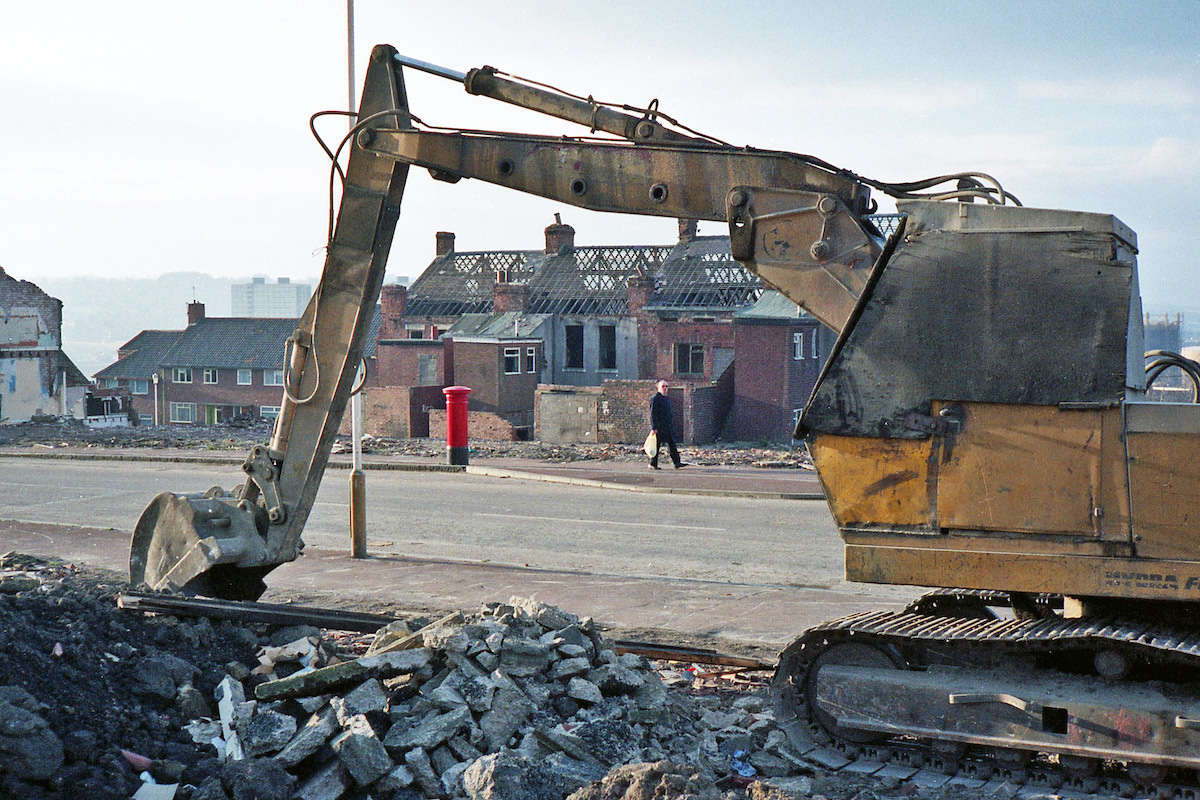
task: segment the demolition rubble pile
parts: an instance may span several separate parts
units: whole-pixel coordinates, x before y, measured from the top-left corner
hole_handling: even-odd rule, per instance
[[[669,683],[690,684],[690,679],[668,673],[665,681],[642,656],[615,653],[591,623],[544,604],[514,598],[507,604],[493,604],[469,618],[457,614],[410,634],[400,622],[382,631],[365,656],[329,666],[313,667],[321,651],[314,639],[263,652],[258,673],[304,664],[300,672],[259,683],[227,676],[217,689],[220,722],[192,724],[198,741],[210,737],[227,760],[266,759],[295,778],[295,794],[307,800],[370,796],[374,798],[484,798],[522,800],[561,798],[581,789],[580,798],[623,797],[637,777],[659,776],[648,784],[654,796],[720,798],[717,781],[729,783],[733,772],[785,776],[804,764],[790,751],[759,696],[749,693],[726,705],[715,697],[708,705],[684,692],[669,690]],[[220,797],[215,775],[194,796],[208,800]],[[601,781],[614,767],[637,764],[626,769],[627,778],[609,777],[607,794]]]
[[[87,573],[67,564],[12,553],[0,557],[0,797],[123,800],[134,796],[186,800],[289,800],[294,797],[399,800],[457,796],[521,800],[564,797],[579,788],[583,799],[726,798],[736,770],[761,776],[794,774],[796,763],[755,692],[696,697],[690,676],[656,671],[641,657],[616,655],[590,622],[537,603],[513,601],[465,618],[447,618],[410,635],[399,624],[378,634],[366,656],[362,646],[337,648],[317,630],[137,614],[117,608],[115,597],[125,586],[105,573]],[[754,798],[785,797],[759,786]]]

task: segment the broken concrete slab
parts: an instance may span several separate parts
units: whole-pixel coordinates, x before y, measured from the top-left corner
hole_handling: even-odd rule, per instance
[[[367,719],[363,714],[350,719],[342,733],[332,739],[330,746],[356,783],[366,785],[378,779],[391,770],[393,765],[387,751],[376,735]]]
[[[394,725],[385,738],[383,743],[390,752],[399,753],[417,747],[430,750],[455,736],[465,729],[469,729],[472,721],[471,711],[465,705],[444,713],[432,713],[414,727],[405,727]]]
[[[304,696],[309,696],[332,692],[360,683],[368,678],[385,678],[405,674],[415,673],[428,664],[431,657],[430,651],[423,649],[411,649],[395,652],[383,653],[260,684],[256,687],[255,694],[259,700],[273,700]]]

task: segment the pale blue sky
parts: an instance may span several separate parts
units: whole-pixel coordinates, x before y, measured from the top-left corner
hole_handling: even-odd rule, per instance
[[[1200,308],[1195,222],[1200,180],[1200,0],[1129,2],[718,3],[714,2],[407,2],[356,1],[357,71],[361,74],[371,45],[387,41],[404,53],[462,71],[487,64],[602,99],[641,105],[656,97],[667,114],[731,142],[809,153],[873,178],[899,182],[966,168],[992,173],[1027,205],[1113,213],[1139,233],[1142,291],[1149,309]],[[306,129],[312,111],[346,107],[345,1],[175,3],[63,0],[54,4],[7,3],[0,38],[0,143],[8,164],[0,189],[0,266],[19,278],[75,274],[145,276],[187,269],[222,275],[316,277],[325,233],[327,162]],[[656,243],[674,239],[674,221],[592,214],[468,181],[449,187],[416,172],[410,179],[388,273],[414,276],[431,260],[435,230],[455,230],[460,250],[537,247],[555,211],[576,227],[579,244]],[[412,109],[428,123],[574,134],[569,126],[472,97],[447,81],[419,74],[408,77]],[[341,135],[345,123],[329,122],[328,136]]]

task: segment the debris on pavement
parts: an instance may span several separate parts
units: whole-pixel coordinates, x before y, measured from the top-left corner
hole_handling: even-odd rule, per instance
[[[269,422],[245,418],[236,422],[205,426],[174,425],[92,429],[71,418],[55,418],[47,422],[32,422],[0,426],[0,446],[43,450],[70,449],[126,449],[130,448],[229,451],[244,451],[271,438],[271,428]],[[472,438],[469,443],[471,458],[522,458],[553,462],[602,461],[635,462],[645,460],[640,444],[567,443],[485,440]],[[789,468],[811,470],[812,466],[805,448],[782,444],[717,442],[709,445],[679,447],[684,460],[695,465],[753,466],[769,469]],[[362,436],[362,453],[376,455],[445,458],[445,441],[437,438],[397,438],[368,435]],[[342,435],[334,443],[332,453],[350,453],[352,448],[350,437]]]

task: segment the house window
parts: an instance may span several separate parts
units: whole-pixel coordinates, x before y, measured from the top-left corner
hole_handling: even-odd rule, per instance
[[[236,375],[236,381],[238,385],[252,385],[252,369],[238,369]]]
[[[145,395],[149,393],[149,381],[144,379],[134,379],[130,381],[130,392],[134,395]]]
[[[410,327],[406,328],[407,338],[417,340],[425,338],[424,326],[419,327]]]
[[[259,415],[264,418],[271,419],[277,418],[282,407],[278,406],[269,406],[265,405],[259,407]]]
[[[527,347],[525,355],[525,373],[534,373],[536,370],[536,347]]]
[[[185,423],[189,424],[195,422],[196,408],[196,403],[190,403],[170,402],[169,407],[170,423]]]
[[[811,344],[812,358],[817,359],[818,357],[818,341],[817,330],[814,329],[811,333],[810,340],[811,338]]]
[[[283,386],[284,382],[284,372],[281,368],[277,370],[263,370],[263,382],[264,386]]]
[[[218,384],[218,370],[214,368],[207,368],[203,370],[202,377],[202,382],[205,384]]]
[[[506,347],[504,350],[504,371],[505,375],[520,374],[520,347]]]
[[[675,343],[675,373],[681,375],[702,375],[704,371],[704,345],[692,343]]]
[[[617,370],[616,325],[600,325],[598,329],[599,333],[599,370]]]
[[[564,326],[565,336],[565,359],[564,368],[569,369],[583,370],[584,366],[584,330],[582,325],[573,324]]]
[[[804,334],[801,332],[797,332],[793,334],[793,356],[794,360],[801,360],[805,358],[804,343]]]
[[[115,389],[119,387],[119,380],[114,378],[106,378],[103,384],[103,388],[108,389]]]
[[[192,383],[192,372],[191,368],[181,367],[177,367],[173,369],[172,378],[172,382],[177,383]]]

